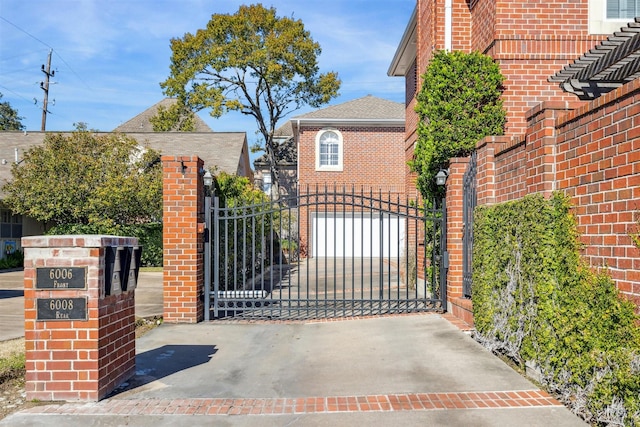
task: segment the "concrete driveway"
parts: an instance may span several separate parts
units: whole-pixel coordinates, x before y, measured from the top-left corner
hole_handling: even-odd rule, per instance
[[[323,322],[234,323],[164,324],[137,340],[136,375],[109,398],[97,403],[48,404],[14,414],[1,421],[0,426],[26,427],[60,425],[72,427],[99,426],[303,426],[555,426],[586,426],[558,402],[516,372],[438,314],[421,314]]]
[[[0,422],[0,426],[46,426],[62,424],[69,426],[200,426],[217,425],[240,426],[351,426],[355,425],[406,426],[420,425],[441,426],[585,426],[569,410],[505,364],[452,324],[451,315],[427,314],[376,317],[353,320],[292,322],[214,322],[195,324],[164,324],[136,341],[136,374],[109,398],[97,403],[70,403],[39,406],[11,415]],[[0,272],[0,340],[23,336],[23,272]],[[136,293],[136,315],[145,316],[162,314],[162,272],[141,272]]]

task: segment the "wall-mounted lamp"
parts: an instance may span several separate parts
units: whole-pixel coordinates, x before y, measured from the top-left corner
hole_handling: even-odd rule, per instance
[[[203,179],[204,185],[207,190],[211,189],[213,182],[213,177],[210,171],[206,171],[206,172],[203,177]]]
[[[183,175],[186,173],[187,167],[184,163],[184,161],[181,161],[181,171]]]
[[[449,170],[447,169],[441,169],[436,175],[436,184],[439,186],[444,186],[446,183],[447,179],[449,175]]]

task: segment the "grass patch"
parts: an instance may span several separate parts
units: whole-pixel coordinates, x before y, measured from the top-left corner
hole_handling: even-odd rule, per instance
[[[24,339],[19,339],[7,341],[0,349],[0,384],[13,379],[23,377],[25,373],[25,362]]]

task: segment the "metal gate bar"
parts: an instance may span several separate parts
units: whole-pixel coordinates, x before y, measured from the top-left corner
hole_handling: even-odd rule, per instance
[[[312,191],[308,188],[295,197],[244,206],[221,207],[219,197],[213,197],[213,204],[207,214],[208,228],[212,231],[205,254],[211,272],[205,295],[208,309],[205,318],[298,319],[347,317],[434,310],[446,310],[446,207],[419,206],[407,200],[401,202],[399,195],[350,190],[334,188],[316,188]],[[377,242],[377,253],[372,249]]]
[[[477,203],[476,184],[477,166],[477,152],[473,151],[468,165],[463,177],[463,296],[470,299],[472,295],[472,265],[473,243],[473,220],[474,210]]]

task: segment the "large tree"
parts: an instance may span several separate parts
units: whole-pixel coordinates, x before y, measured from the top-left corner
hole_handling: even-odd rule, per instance
[[[205,29],[171,40],[172,57],[169,76],[161,85],[166,95],[178,98],[180,104],[195,112],[208,108],[212,117],[219,117],[228,111],[237,111],[255,118],[271,170],[275,192],[278,188],[278,172],[276,167],[274,133],[280,119],[305,105],[316,107],[326,103],[338,94],[340,82],[335,72],[320,74],[317,58],[321,51],[319,44],[313,40],[301,21],[286,17],[278,17],[274,8],[268,8],[258,5],[241,6],[235,14],[213,14]]]
[[[417,186],[425,200],[432,200],[443,192],[435,185],[435,177],[439,170],[448,168],[449,160],[454,157],[467,156],[474,150],[477,142],[485,136],[503,134],[506,117],[501,98],[504,78],[497,63],[489,56],[476,52],[467,53],[459,51],[439,51],[434,55],[422,77],[423,85],[416,98],[416,111],[420,119],[417,130],[418,137],[413,159],[410,163],[412,170],[417,173]]]
[[[9,102],[0,102],[0,131],[23,130],[26,128],[21,122],[23,118],[18,115],[18,111],[16,109],[12,108]],[[0,92],[0,101],[3,96]]]
[[[158,152],[140,147],[135,140],[120,134],[108,134],[97,136],[92,132],[79,130],[69,135],[57,134],[47,134],[42,145],[33,147],[24,153],[23,162],[12,166],[13,180],[3,186],[6,196],[3,202],[15,213],[24,214],[41,221],[56,224],[92,224],[104,226],[144,222],[160,218],[162,214],[162,172]]]

